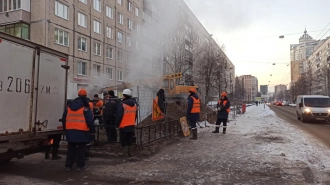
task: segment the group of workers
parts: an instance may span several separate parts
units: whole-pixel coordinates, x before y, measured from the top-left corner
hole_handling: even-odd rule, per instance
[[[65,132],[66,139],[68,143],[68,147],[65,166],[67,171],[70,171],[75,161],[77,162],[77,172],[81,171],[86,168],[85,161],[89,156],[90,143],[95,140],[95,125],[104,123],[103,124],[106,129],[107,137],[108,142],[117,142],[117,130],[120,130],[120,141],[122,148],[120,155],[125,155],[132,156],[132,146],[135,135],[134,128],[136,123],[138,106],[136,101],[132,97],[132,91],[126,88],[123,92],[123,99],[121,100],[114,95],[114,90],[103,94],[105,99],[101,100],[96,93],[92,101],[87,98],[87,91],[84,89],[80,89],[78,93],[78,97],[68,104],[63,114],[62,119],[63,128]],[[187,116],[192,133],[191,139],[197,140],[197,122],[199,121],[201,109],[201,101],[197,94],[195,88],[189,90]],[[228,115],[230,111],[230,103],[227,97],[227,93],[223,91],[217,105],[217,118],[215,131],[212,133],[219,133],[220,124],[223,123],[223,134],[225,134],[227,125]],[[52,152],[52,159],[54,160],[62,158],[57,153],[61,135],[52,138],[56,140],[54,142]],[[46,159],[50,158],[49,152],[51,148],[47,148],[45,157]]]
[[[117,130],[120,130],[120,140],[123,151],[119,155],[125,155],[132,156],[132,147],[134,135],[134,130],[137,114],[137,105],[134,99],[133,100],[131,90],[127,89],[123,90],[123,98],[121,102],[114,94],[114,90],[104,94],[104,100],[99,99],[98,95],[94,95],[93,101],[90,101],[87,97],[87,92],[84,88],[78,91],[78,97],[69,104],[63,113],[62,122],[65,133],[66,139],[68,143],[68,147],[65,166],[67,171],[70,171],[75,161],[77,161],[77,172],[81,171],[86,168],[85,161],[89,154],[89,144],[95,140],[95,125],[103,123],[104,127],[106,127],[107,137],[107,141],[110,142],[117,141]]]
[[[201,109],[201,102],[197,94],[196,93],[196,89],[192,87],[189,91],[190,95],[188,97],[187,120],[188,118],[190,129],[191,127],[192,136],[190,139],[196,140],[197,138],[197,122],[199,121]],[[227,93],[226,92],[222,92],[216,108],[217,112],[217,118],[215,130],[211,133],[219,133],[219,131],[221,123],[223,123],[223,134],[226,134],[228,116],[230,112],[230,102],[227,97]]]

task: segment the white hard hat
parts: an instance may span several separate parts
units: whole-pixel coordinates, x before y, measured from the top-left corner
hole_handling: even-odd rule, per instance
[[[130,89],[124,89],[123,94],[123,95],[132,96],[132,93]]]

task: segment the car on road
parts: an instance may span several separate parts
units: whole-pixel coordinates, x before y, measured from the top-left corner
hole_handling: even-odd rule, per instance
[[[277,101],[276,106],[283,106],[282,102],[278,102]]]
[[[296,108],[297,119],[303,121],[301,122],[306,122],[310,120],[317,121],[323,121],[325,122],[330,120],[330,100],[329,96],[315,95],[302,95],[297,97]]]

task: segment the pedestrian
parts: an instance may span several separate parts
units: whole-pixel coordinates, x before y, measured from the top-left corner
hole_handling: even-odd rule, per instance
[[[219,129],[222,122],[223,124],[223,134],[227,133],[226,132],[228,116],[230,112],[230,102],[227,97],[227,93],[222,91],[220,99],[218,102],[217,107],[217,114],[216,129],[211,133],[219,133]]]
[[[93,102],[93,106],[94,122],[97,119],[100,125],[102,125],[103,111],[103,101],[101,100],[100,99],[98,95],[99,94],[95,94],[94,97]]]
[[[125,89],[123,92],[123,98],[122,102],[118,105],[118,108],[116,118],[116,126],[120,131],[120,140],[122,148],[122,155],[126,155],[127,152],[128,156],[133,156],[131,152],[132,150],[133,138],[135,135],[135,128],[137,113],[137,106],[135,102],[132,98],[132,93],[130,89]]]
[[[70,103],[70,104],[66,109],[63,114],[62,121],[68,143],[68,148],[66,160],[66,171],[70,171],[72,168],[76,154],[78,155],[77,164],[77,170],[78,172],[85,169],[85,164],[86,146],[91,140],[91,139],[95,134],[95,128],[94,124],[92,111],[90,107],[89,102],[87,98],[87,92],[84,88],[78,91],[78,97]]]
[[[104,106],[103,114],[103,118],[104,124],[106,128],[107,136],[107,142],[116,142],[117,140],[116,120],[116,118],[119,102],[120,104],[120,99],[116,96],[115,95],[113,90],[111,90],[107,93],[109,94],[109,98],[106,102]]]
[[[52,150],[52,160],[57,160],[62,158],[62,157],[58,155],[58,151],[61,139],[62,134],[56,134],[48,136],[49,139],[53,139],[53,144],[49,146],[47,146],[45,153],[45,159],[50,159],[50,150]]]
[[[196,89],[194,88],[190,88],[192,89],[189,89],[190,94],[188,97],[188,103],[187,116],[192,133],[193,136],[189,139],[197,140],[197,127],[196,125],[199,120],[200,116],[200,112],[201,102],[197,94],[196,93]]]

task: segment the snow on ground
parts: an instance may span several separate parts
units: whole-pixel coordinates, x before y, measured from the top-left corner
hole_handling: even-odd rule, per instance
[[[245,114],[228,123],[227,134],[214,134],[210,132],[214,130],[214,125],[207,123],[206,127],[202,129],[198,128],[199,133],[199,137],[197,141],[192,141],[187,138],[178,143],[165,148],[159,153],[147,159],[141,161],[133,162],[111,166],[93,166],[92,170],[94,174],[101,174],[114,176],[116,178],[124,178],[129,182],[135,184],[246,184],[295,184],[299,185],[308,184],[330,184],[330,152],[328,148],[315,139],[286,122],[277,117],[269,108],[263,106],[256,106],[248,107]]]

